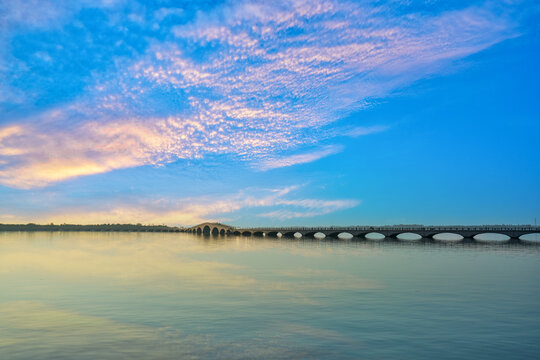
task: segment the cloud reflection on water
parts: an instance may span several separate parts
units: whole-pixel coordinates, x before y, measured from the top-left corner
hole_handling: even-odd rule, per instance
[[[334,252],[333,248],[315,250],[311,247],[292,246],[284,248],[271,239],[259,239],[255,243],[245,239],[219,239],[196,237],[174,234],[92,233],[8,233],[0,234],[0,277],[22,278],[44,276],[74,283],[87,282],[99,285],[105,278],[108,282],[145,291],[149,289],[168,292],[176,292],[182,290],[210,291],[224,289],[243,291],[254,296],[280,291],[285,291],[296,297],[306,297],[305,293],[313,289],[342,290],[375,289],[380,288],[381,284],[337,271],[331,271],[297,266],[257,273],[257,268],[243,263],[236,258],[246,252],[256,258],[269,251],[283,252],[288,255],[312,258],[323,253]],[[227,253],[226,258],[214,257],[216,252]]]
[[[287,353],[290,358],[308,355],[307,351],[291,351],[282,344],[253,342],[240,343],[217,341],[210,335],[186,334],[168,327],[155,327],[115,321],[103,317],[93,316],[52,307],[40,302],[28,301],[17,301],[0,304],[0,355],[6,360],[35,358],[44,359],[76,358],[81,359],[171,359],[175,358],[190,359],[194,358],[275,358]]]
[[[395,357],[404,352],[395,343],[408,344],[413,358],[417,354],[418,339],[449,338],[456,344],[470,344],[461,357],[482,358],[486,348],[477,346],[478,334],[488,333],[496,346],[508,339],[508,324],[518,340],[515,349],[536,350],[533,340],[521,340],[538,329],[532,315],[537,307],[536,277],[526,277],[537,268],[540,247],[529,245],[384,241],[380,242],[229,237],[215,238],[172,233],[0,233],[0,360],[71,358],[85,359],[154,358],[335,358],[345,354],[366,354],[368,358]],[[518,316],[509,313],[502,323],[496,317],[513,310]],[[478,303],[488,304],[482,308],[494,311],[478,312]],[[442,353],[440,347],[435,347],[429,355]],[[516,298],[519,306],[507,307]],[[448,328],[439,324],[452,320]],[[482,353],[469,350],[476,346]],[[493,351],[484,358],[494,358]]]

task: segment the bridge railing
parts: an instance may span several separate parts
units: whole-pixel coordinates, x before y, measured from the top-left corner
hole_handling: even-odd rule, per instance
[[[540,226],[526,225],[487,225],[465,226],[431,226],[413,225],[409,226],[391,225],[386,226],[340,226],[318,227],[289,226],[287,227],[260,227],[238,228],[235,230],[248,231],[331,231],[375,231],[379,230],[388,231],[439,231],[443,232],[460,231],[527,231],[536,232],[540,231]]]

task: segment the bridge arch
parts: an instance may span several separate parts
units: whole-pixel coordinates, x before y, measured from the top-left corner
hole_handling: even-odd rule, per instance
[[[387,237],[383,234],[378,232],[370,232],[366,234],[365,233],[364,237],[369,240],[382,240],[386,238]]]
[[[339,235],[342,232],[338,231],[334,231],[330,232],[325,232],[327,233],[322,232],[325,236],[325,237],[337,239]]]
[[[282,235],[284,237],[292,238],[296,236],[294,236],[296,232],[297,231],[285,231],[287,232],[283,232]]]
[[[529,234],[524,234],[520,236],[519,235],[519,240],[527,243],[531,243],[540,244],[540,233],[527,233]]]
[[[337,236],[337,238],[344,240],[349,240],[353,238],[354,236],[354,235],[348,232],[340,232]]]
[[[456,242],[464,240],[464,236],[460,234],[456,233],[449,232],[445,232],[443,233],[436,233],[431,235],[431,234],[425,237],[431,237],[433,240],[447,242]]]
[[[396,234],[396,239],[403,241],[417,241],[422,239],[423,238],[422,235],[416,233],[410,232],[404,232],[397,235]]]
[[[481,233],[478,233],[471,237],[476,241],[481,242],[506,242],[512,239],[511,238],[511,237],[507,235],[501,233],[491,232],[485,232]]]

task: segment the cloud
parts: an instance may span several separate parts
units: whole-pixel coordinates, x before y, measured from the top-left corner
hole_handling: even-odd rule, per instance
[[[495,13],[487,6],[475,6],[434,14],[396,14],[391,6],[321,0],[317,1],[237,2],[198,12],[196,18],[182,25],[160,29],[169,36],[155,37],[148,33],[150,46],[133,56],[115,58],[114,64],[93,72],[84,92],[69,104],[41,111],[24,119],[6,119],[0,133],[19,125],[22,130],[0,138],[0,183],[11,187],[26,188],[42,187],[68,179],[142,165],[162,165],[175,160],[201,158],[213,154],[223,154],[234,160],[258,162],[266,169],[308,162],[335,152],[337,147],[324,149],[315,153],[294,155],[280,159],[274,155],[314,144],[338,134],[334,132],[322,133],[321,129],[351,112],[363,109],[373,98],[382,97],[425,76],[440,72],[448,62],[470,55],[517,34],[516,25],[503,15]],[[13,74],[3,69],[7,79],[45,70],[26,63],[26,72]],[[17,91],[11,85],[5,85],[0,91],[3,99],[18,98]],[[351,136],[363,135],[381,130],[380,126],[352,131]],[[171,8],[153,12],[153,18],[178,12]],[[60,60],[61,50],[51,59],[52,66]],[[103,3],[110,16],[116,10]],[[46,18],[56,19],[55,12]]]
[[[285,200],[277,202],[282,205],[286,205],[300,208],[299,210],[281,209],[260,214],[261,217],[272,218],[282,220],[296,218],[305,218],[325,215],[337,211],[351,208],[359,205],[361,203],[356,200],[329,200],[307,199],[302,200]]]
[[[297,154],[279,158],[272,158],[263,160],[257,165],[260,170],[264,171],[277,168],[285,167],[312,162],[331,155],[336,154],[342,151],[343,147],[339,146],[327,146],[320,150],[314,151],[309,153]]]
[[[27,0],[23,1],[15,0],[4,0],[0,5],[0,29],[6,30],[15,27],[46,29],[52,27],[56,28],[70,20],[72,16],[83,8],[88,7],[95,8],[113,8],[121,4],[124,0],[82,0],[78,1],[60,0]]]
[[[142,165],[162,160],[165,155],[162,150],[171,145],[172,139],[165,136],[161,130],[166,125],[157,121],[150,126],[134,121],[118,121],[103,123],[88,122],[70,129],[53,128],[31,124],[13,125],[0,128],[0,159],[7,162],[0,167],[0,182],[6,185],[23,189],[42,186],[59,181],[85,175],[97,174],[117,169]],[[185,148],[185,152],[194,151]]]
[[[361,127],[356,127],[346,131],[345,135],[353,137],[356,137],[368,135],[385,131],[389,129],[389,126],[386,126],[379,125],[375,126]]]
[[[54,25],[60,20],[64,19],[71,11],[69,2],[41,0],[20,1],[14,0],[4,0],[0,6],[0,17],[1,27],[5,30],[11,27],[20,26],[36,28],[42,28]],[[39,12],[35,10],[39,8]]]
[[[40,223],[69,223],[88,224],[111,223],[130,223],[182,225],[193,225],[207,221],[218,221],[225,222],[233,213],[252,208],[251,213],[256,214],[258,209],[277,209],[260,215],[281,220],[289,218],[307,218],[357,206],[361,202],[354,200],[334,200],[290,198],[290,194],[297,190],[299,185],[275,189],[249,189],[230,195],[216,197],[178,198],[140,198],[136,200],[124,199],[111,199],[106,203],[88,206],[64,207],[57,209],[47,209],[42,213],[35,213],[19,216],[10,213],[0,214],[0,222],[19,223],[35,222]]]

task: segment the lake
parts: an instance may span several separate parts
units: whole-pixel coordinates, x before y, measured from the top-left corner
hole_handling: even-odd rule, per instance
[[[206,237],[183,233],[3,232],[0,236],[0,359],[189,359],[194,358],[253,359],[257,358],[310,359],[511,359],[540,358],[540,245],[522,244],[346,240],[280,239],[245,237]]]

